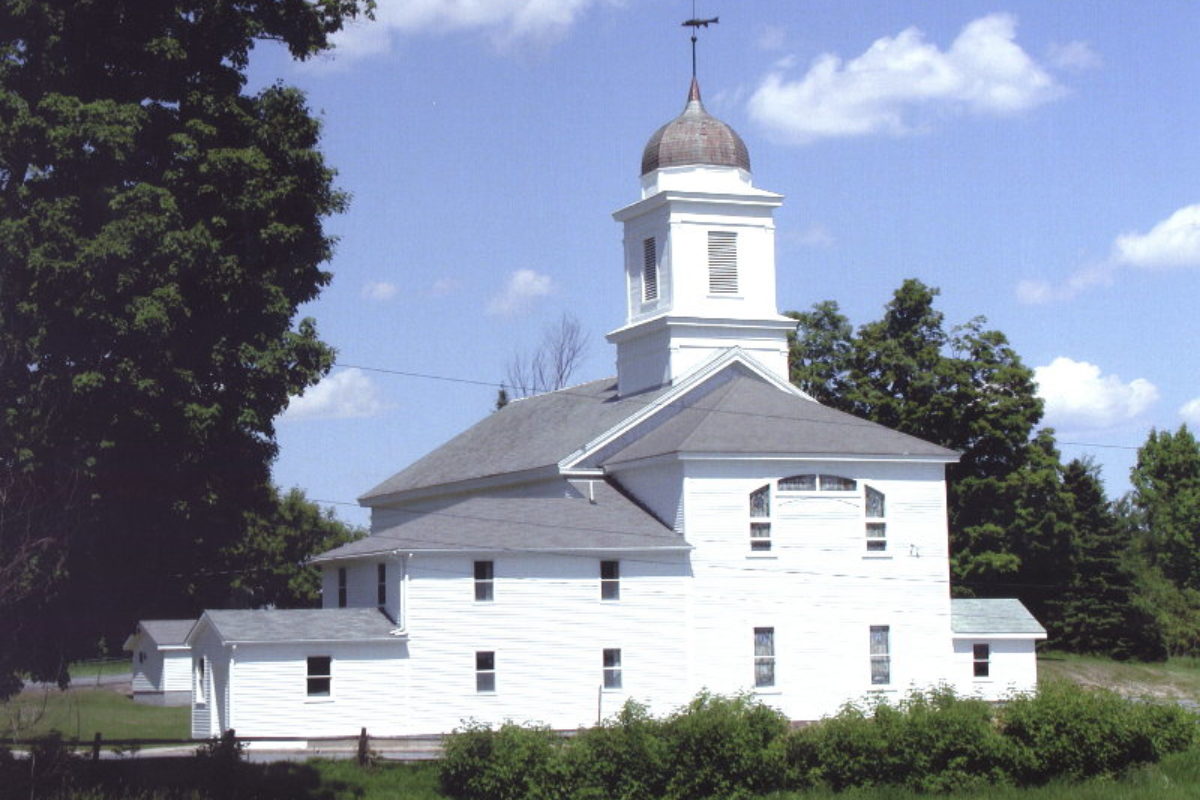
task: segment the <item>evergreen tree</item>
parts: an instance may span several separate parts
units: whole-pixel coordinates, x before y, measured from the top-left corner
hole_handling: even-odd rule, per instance
[[[1137,591],[1135,574],[1129,565],[1130,538],[1104,494],[1098,467],[1090,462],[1077,459],[1068,463],[1063,472],[1063,485],[1071,499],[1073,536],[1069,586],[1054,606],[1048,621],[1053,644],[1071,651],[1107,655],[1120,659],[1163,660],[1168,653],[1160,624]]]
[[[251,96],[242,92],[249,53],[257,39],[279,40],[299,59],[322,51],[346,18],[370,9],[369,0],[30,0],[0,5],[0,698],[18,688],[20,673],[64,681],[66,662],[87,652],[99,636],[121,636],[142,614],[187,615],[225,588],[210,572],[223,550],[243,535],[247,511],[271,508],[268,467],[275,453],[273,420],[291,396],[318,381],[333,357],[309,320],[295,322],[298,306],[314,298],[331,277],[320,269],[334,246],[321,222],[345,206],[317,147],[320,129],[299,91],[276,85]]]

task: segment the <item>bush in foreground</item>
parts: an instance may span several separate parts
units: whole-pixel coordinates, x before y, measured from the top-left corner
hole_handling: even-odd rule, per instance
[[[837,715],[792,732],[781,714],[752,698],[703,694],[666,719],[655,719],[641,706],[630,702],[618,715],[567,740],[547,730],[507,724],[495,731],[475,724],[449,737],[440,775],[443,791],[460,800],[608,800],[696,800],[703,798],[738,800],[780,789],[805,789],[823,785],[838,791],[858,787],[895,785],[922,792],[945,792],[1003,784],[1032,785],[1063,777],[1076,780],[1097,775],[1113,776],[1192,745],[1196,718],[1181,708],[1127,700],[1113,694],[1065,684],[1047,686],[1036,695],[1018,696],[997,707],[977,699],[959,697],[946,688],[914,692],[896,704],[873,700],[845,706]]]

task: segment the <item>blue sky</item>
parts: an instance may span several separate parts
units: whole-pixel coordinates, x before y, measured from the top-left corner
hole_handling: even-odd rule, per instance
[[[1129,468],[1149,429],[1200,425],[1200,366],[1195,306],[1200,293],[1200,55],[1200,4],[1192,2],[888,2],[844,0],[696,0],[696,12],[722,21],[701,34],[699,75],[707,108],[739,131],[750,151],[756,185],[786,195],[777,222],[780,311],[835,299],[856,325],[877,318],[894,289],[911,276],[941,289],[940,306],[951,325],[984,314],[1037,373],[1065,457],[1091,455],[1102,464],[1110,495],[1127,491]],[[357,496],[488,413],[513,353],[530,350],[564,311],[577,315],[590,341],[575,382],[614,374],[614,353],[602,336],[623,322],[621,231],[610,212],[637,199],[640,153],[651,132],[682,110],[691,68],[686,30],[678,24],[692,13],[691,0],[379,0],[378,20],[349,30],[334,55],[297,65],[274,47],[259,48],[252,65],[253,86],[279,80],[302,87],[324,120],[323,150],[352,199],[350,211],[328,224],[340,238],[330,287],[306,309],[343,364],[281,417],[275,480],[319,500],[351,504]],[[364,510],[336,504],[342,519],[365,524]]]

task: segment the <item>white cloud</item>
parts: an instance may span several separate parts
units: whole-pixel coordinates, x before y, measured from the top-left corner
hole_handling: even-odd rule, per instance
[[[1017,284],[1016,293],[1019,301],[1028,304],[1042,304],[1057,300],[1070,300],[1092,286],[1109,286],[1115,282],[1120,269],[1129,267],[1145,269],[1200,268],[1200,203],[1179,209],[1144,233],[1128,233],[1118,236],[1114,242],[1111,255],[1107,260],[1078,269],[1058,286],[1041,279],[1022,280]]]
[[[452,293],[456,291],[461,287],[462,283],[459,279],[450,277],[443,277],[436,280],[430,288],[430,295],[437,297],[444,296]]]
[[[559,40],[588,8],[603,0],[379,0],[373,20],[356,21],[334,37],[336,58],[350,60],[386,53],[400,37],[425,33],[442,33],[462,31],[477,31],[485,33],[497,47],[505,48],[518,44],[550,43]]]
[[[1064,89],[1015,42],[1016,18],[1007,14],[991,14],[968,23],[945,51],[925,41],[923,33],[914,27],[875,41],[865,53],[847,62],[832,53],[819,56],[802,79],[789,81],[780,67],[766,76],[747,104],[751,117],[783,139],[803,143],[826,137],[843,137],[879,133],[901,135],[922,127],[926,118],[949,111],[999,115],[1022,112],[1058,97]]]
[[[536,298],[548,295],[552,290],[552,282],[550,277],[536,272],[530,269],[521,269],[512,273],[501,293],[490,300],[487,307],[487,312],[492,315],[509,316],[527,309]]]
[[[1114,245],[1114,260],[1122,264],[1143,268],[1200,267],[1200,204],[1195,204],[1180,209],[1145,233],[1129,233],[1119,236]]]
[[[392,283],[381,281],[371,281],[363,285],[361,292],[361,296],[365,299],[380,302],[385,302],[394,298],[398,292],[398,287]]]
[[[1190,425],[1200,427],[1200,397],[1196,397],[1189,401],[1179,408],[1179,415]]]
[[[814,223],[804,230],[789,236],[789,239],[807,247],[820,248],[830,248],[837,242],[834,237],[825,226],[818,223]]]
[[[1102,375],[1100,367],[1085,361],[1075,361],[1066,357],[1057,357],[1048,365],[1035,368],[1035,379],[1038,385],[1038,395],[1045,401],[1047,421],[1097,428],[1104,428],[1137,417],[1159,398],[1158,388],[1141,377],[1125,383],[1116,374]]]
[[[282,417],[283,421],[289,422],[314,419],[362,418],[376,416],[387,408],[375,385],[361,369],[348,368],[327,376],[316,385],[307,389],[303,395],[291,398],[289,404]]]
[[[772,51],[781,49],[785,43],[786,39],[786,28],[780,25],[763,25],[759,31],[756,46],[760,49],[766,51]]]
[[[1103,63],[1101,57],[1084,41],[1073,41],[1064,44],[1054,43],[1048,49],[1048,61],[1056,67],[1067,70],[1082,71],[1099,68]]]

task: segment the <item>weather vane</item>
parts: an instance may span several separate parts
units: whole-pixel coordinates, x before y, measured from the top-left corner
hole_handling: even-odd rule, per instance
[[[684,21],[681,25],[692,29],[691,37],[692,61],[692,77],[695,78],[697,73],[696,64],[696,53],[697,33],[698,29],[702,27],[706,28],[711,24],[715,24],[719,23],[719,17],[716,17],[703,19],[696,16],[695,7],[695,0],[692,1],[692,18]]]

